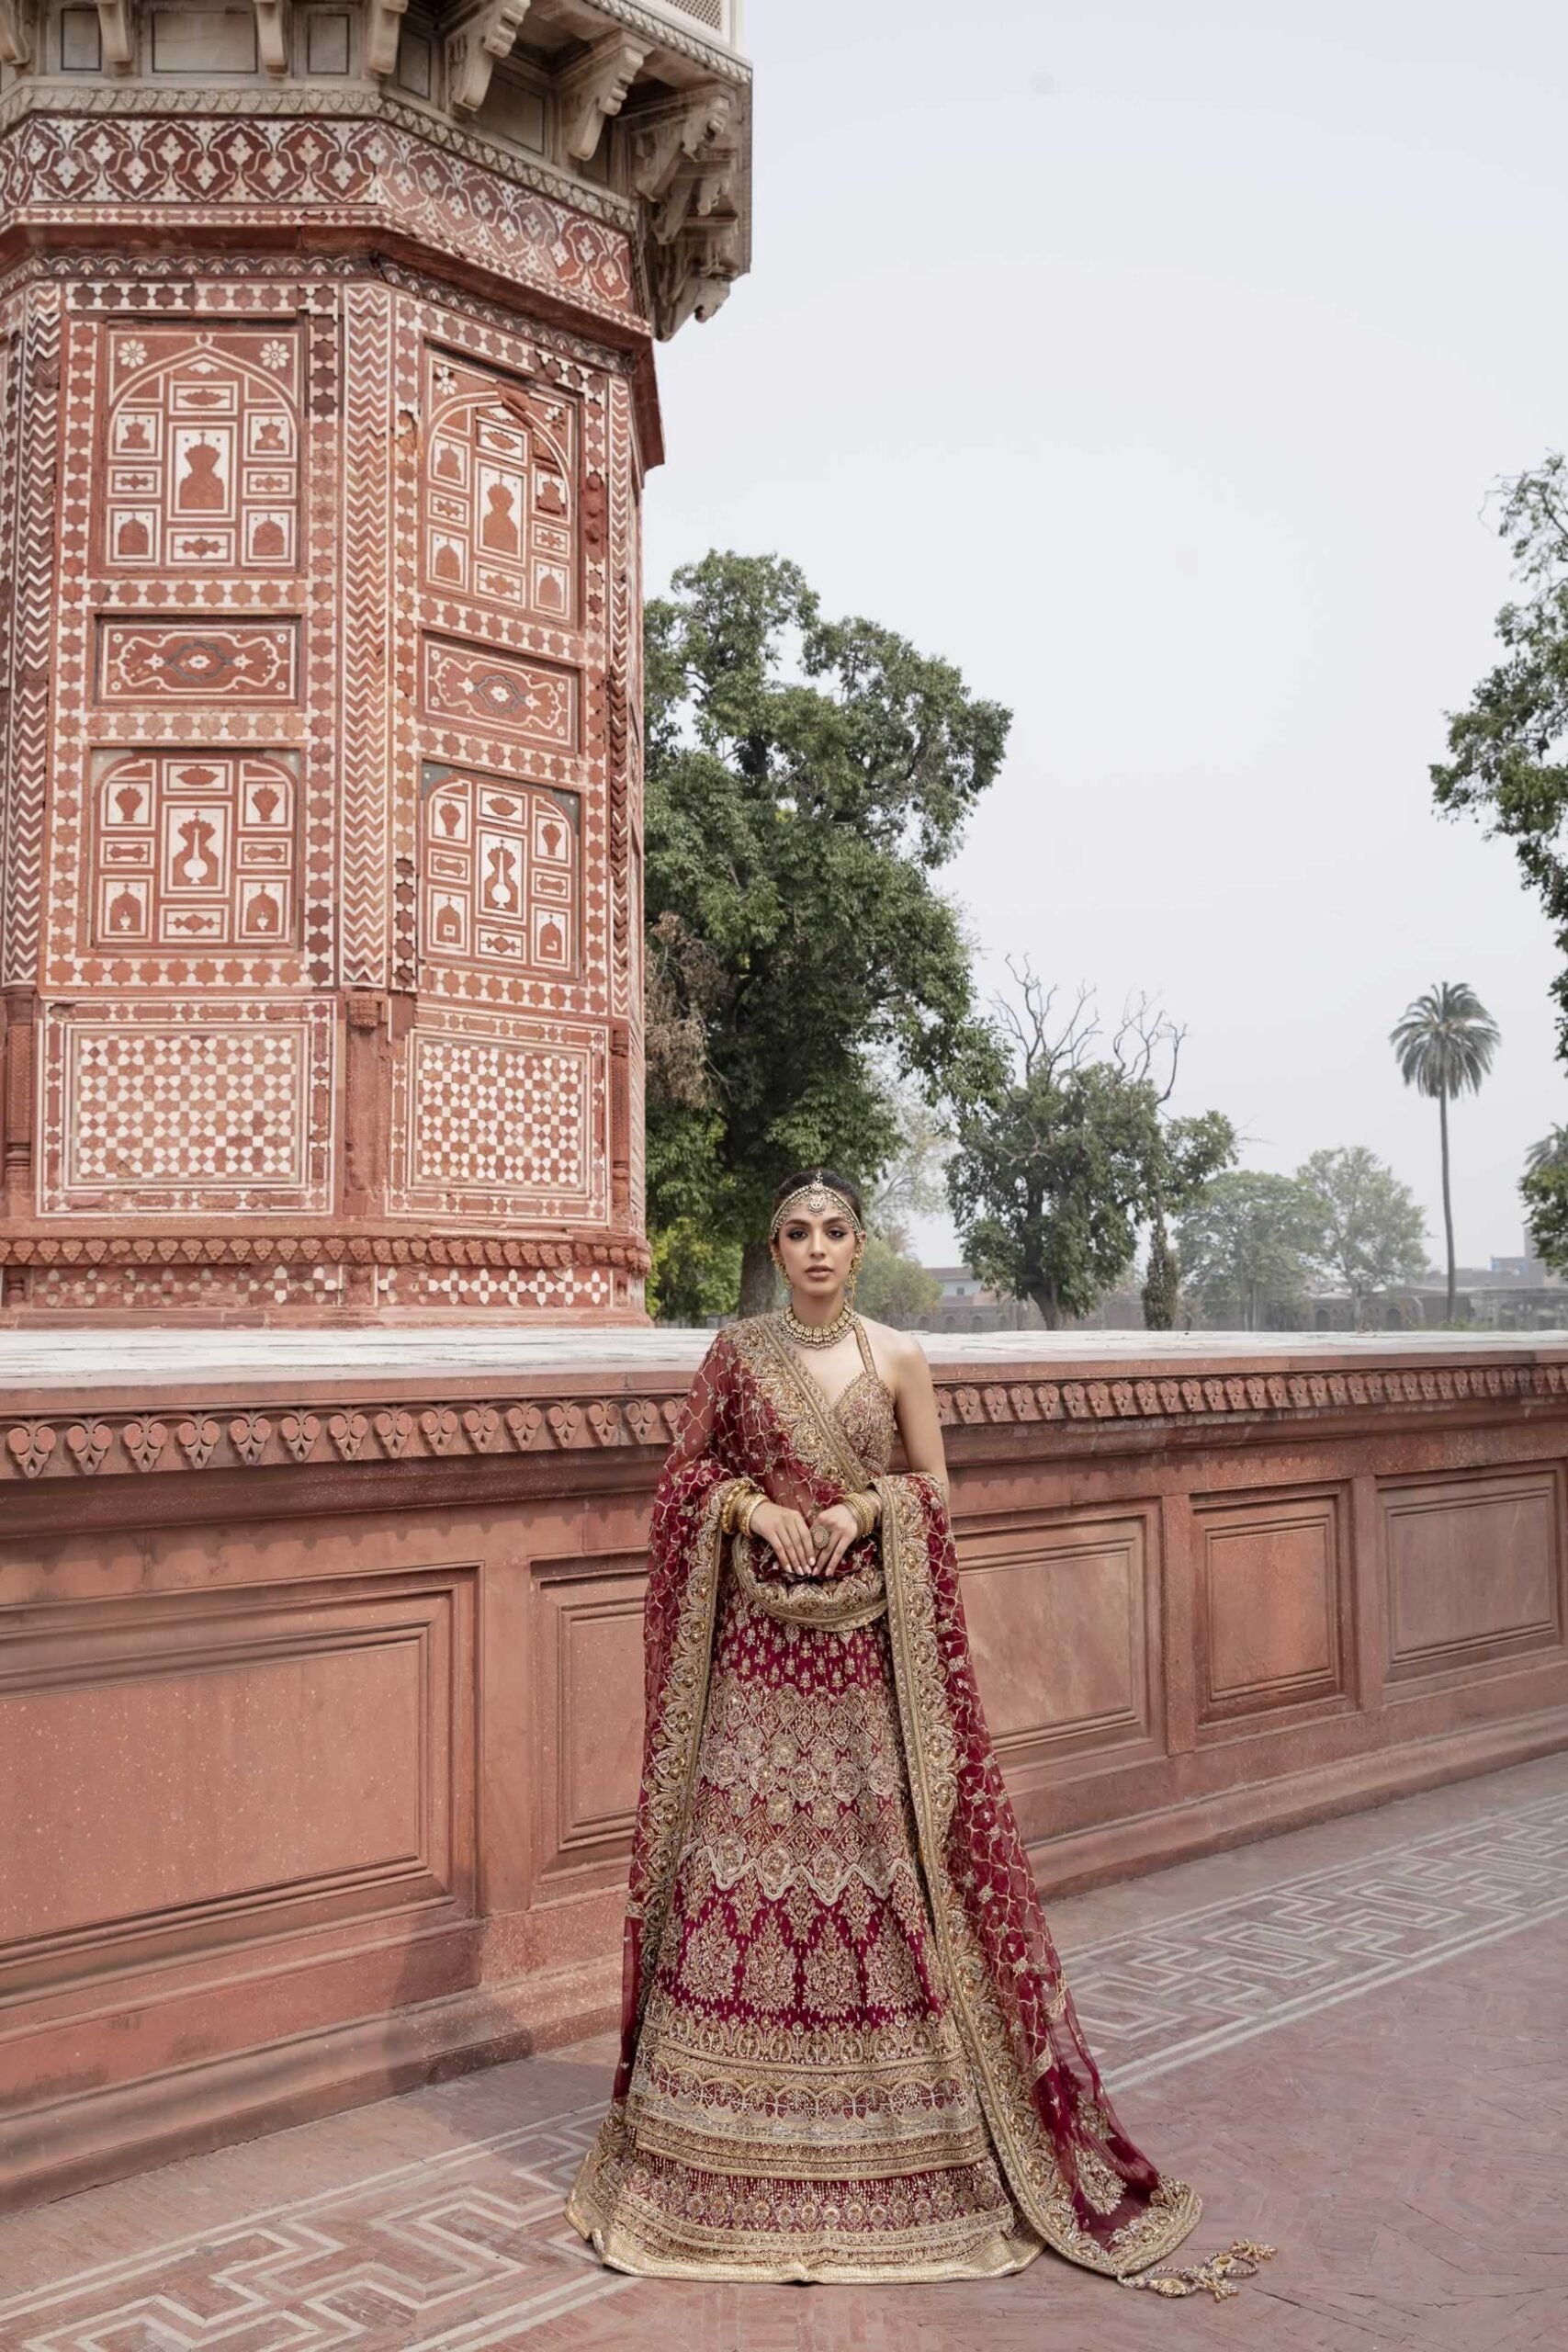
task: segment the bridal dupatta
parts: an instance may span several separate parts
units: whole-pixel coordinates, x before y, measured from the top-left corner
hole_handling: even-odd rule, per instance
[[[1043,2245],[1087,2267],[1122,2278],[1164,2258],[1189,2233],[1201,2210],[1193,2190],[1157,2171],[1122,2132],[1079,2029],[979,1705],[943,1493],[928,1476],[884,1476],[892,1439],[891,1403],[871,1366],[831,1405],[773,1316],[721,1331],[699,1372],[653,1507],[646,1616],[646,1732],[625,1932],[621,2052],[608,2115],[573,2189],[568,2213],[609,2263],[664,2275],[881,2278],[899,2275],[899,2254],[870,2253],[875,2216],[929,2220],[886,2241],[908,2249],[903,2276],[986,2276],[1019,2267]],[[862,1648],[886,1713],[899,1820],[911,1823],[936,1964],[916,1963],[938,2007],[959,2089],[919,2086],[928,2109],[969,2105],[976,2145],[909,2155],[909,2197],[831,2184],[800,2194],[812,2217],[811,2258],[736,2260],[744,2210],[765,2237],[792,2195],[762,2155],[782,2099],[832,2101],[830,2045],[795,2036],[794,2070],[685,2080],[689,2132],[666,2103],[655,2149],[686,2157],[681,2212],[694,2222],[645,2221],[660,2156],[639,2152],[637,2114],[650,2059],[638,2051],[657,1986],[662,1998],[675,1962],[681,1870],[692,1868],[698,1770],[732,1772],[714,1746],[728,1736],[721,1722],[705,1736],[718,1624],[730,1643],[781,1638],[795,1648],[825,1635]],[[852,1545],[833,1578],[789,1582],[767,1548],[723,1532],[724,1505],[738,1479],[810,1517],[848,1492],[874,1485],[883,1504],[879,1531]],[[959,2241],[931,2181],[974,2181],[985,2175],[1006,2218],[979,2271],[951,2258]],[[738,2098],[757,2115],[743,2164],[717,2155],[703,2113]],[[717,1975],[702,1978],[721,2015],[750,1981],[740,1962],[721,1951]],[[791,2175],[847,2169],[837,2152],[818,2158],[797,2132]],[[908,2083],[886,2129],[909,2132]],[[750,2060],[768,2054],[755,2023],[743,2041]],[[870,1735],[852,1749],[864,1771]],[[863,1950],[857,1985],[872,1982]]]

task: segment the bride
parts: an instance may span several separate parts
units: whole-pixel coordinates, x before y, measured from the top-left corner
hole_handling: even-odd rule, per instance
[[[720,1331],[699,1371],[653,1507],[646,1619],[647,1725],[626,1928],[621,2056],[608,2114],[570,2193],[569,2218],[610,2267],[649,2276],[739,2280],[910,2281],[989,2278],[1020,2270],[1045,2247],[1094,2270],[1168,2293],[1224,2292],[1267,2251],[1243,2243],[1191,2270],[1134,2279],[1186,2238],[1201,2211],[1194,2190],[1156,2170],[1122,2132],[1079,2030],[982,1715],[969,1655],[946,1505],[944,1458],[930,1371],[916,1340],[856,1316],[852,1301],[865,1236],[858,1193],[830,1170],[811,1170],[780,1187],[770,1235],[789,1305]],[[888,1475],[897,1432],[908,1472]]]

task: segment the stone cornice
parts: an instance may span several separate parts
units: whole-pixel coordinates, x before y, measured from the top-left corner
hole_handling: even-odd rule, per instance
[[[677,25],[671,17],[635,5],[637,0],[592,0],[597,14],[648,35],[649,47],[665,50],[696,63],[716,77],[747,87],[753,78],[750,63],[728,48],[705,40],[698,26]]]
[[[651,1374],[638,1384],[661,1394],[628,1394],[636,1374],[595,1376],[587,1369],[554,1382],[540,1374],[504,1392],[465,1396],[457,1382],[430,1396],[389,1395],[389,1383],[356,1383],[348,1396],[315,1385],[305,1397],[267,1390],[265,1379],[239,1382],[225,1401],[152,1386],[140,1408],[95,1412],[85,1401],[40,1402],[38,1413],[0,1412],[0,1484],[160,1473],[385,1465],[402,1463],[637,1451],[650,1474],[681,1423],[687,1381],[684,1373]],[[949,1430],[1014,1430],[1024,1424],[1141,1425],[1223,1441],[1292,1434],[1331,1422],[1343,1436],[1346,1418],[1371,1436],[1383,1421],[1547,1403],[1568,1408],[1568,1363],[1450,1364],[1431,1368],[1037,1380],[981,1385],[937,1380],[938,1416]]]
[[[420,109],[364,84],[340,89],[307,83],[278,90],[227,87],[73,85],[28,78],[15,85],[0,101],[0,139],[31,118],[254,119],[260,124],[295,120],[362,120],[399,130],[515,184],[636,236],[641,218],[637,201],[454,123],[433,110]]]

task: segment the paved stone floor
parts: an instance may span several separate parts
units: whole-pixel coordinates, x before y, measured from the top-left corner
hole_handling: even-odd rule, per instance
[[[1563,1755],[1064,1901],[1051,1909],[1079,2003],[1134,2135],[1163,2163],[1201,2185],[1208,2205],[1193,2250],[1251,2235],[1277,2244],[1278,2257],[1232,2301],[1168,2303],[1120,2290],[1046,2256],[1010,2281],[902,2290],[695,2287],[630,2280],[603,2272],[560,2219],[561,2195],[603,2107],[610,2047],[598,2041],[353,2111],[0,2220],[0,2348],[12,2352],[476,2352],[529,2343],[565,2352],[624,2346],[641,2352],[1137,2352],[1144,2346],[1322,2347],[1322,2352],[1505,2352],[1568,2343],[1568,1757]]]

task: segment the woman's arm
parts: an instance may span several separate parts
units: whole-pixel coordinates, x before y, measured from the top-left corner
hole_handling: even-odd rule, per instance
[[[949,1484],[942,1439],[929,1363],[919,1340],[906,1334],[900,1334],[893,1371],[897,1419],[909,1471],[930,1475],[947,1496]]]

